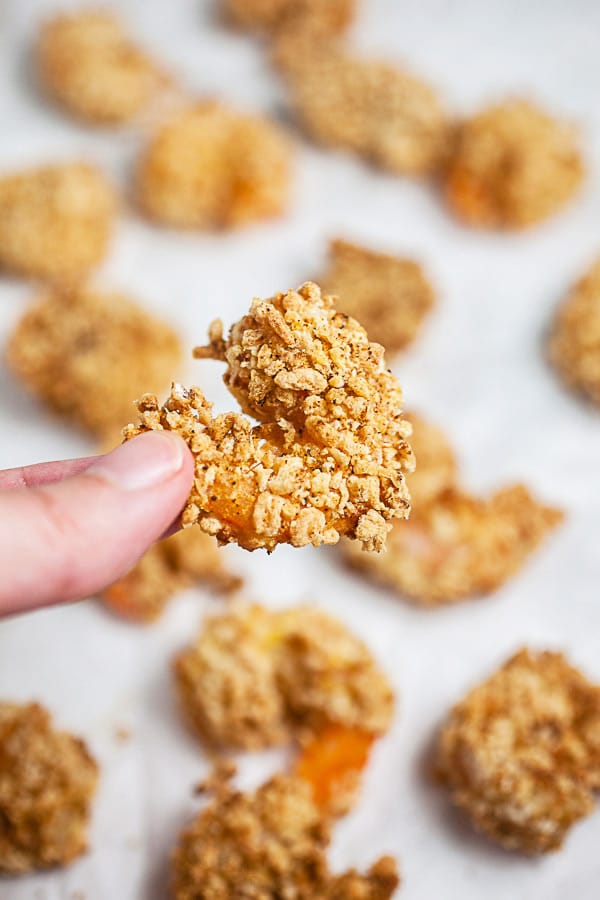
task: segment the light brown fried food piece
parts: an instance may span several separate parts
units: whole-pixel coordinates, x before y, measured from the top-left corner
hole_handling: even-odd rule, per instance
[[[340,239],[331,240],[329,251],[330,255],[329,268],[320,279],[323,290],[339,298],[338,309],[358,320],[368,333],[370,340],[382,344],[389,353],[400,351],[412,343],[434,303],[434,292],[420,265],[412,260],[376,252]]]
[[[593,791],[600,789],[600,687],[591,683],[559,653],[533,651],[523,648],[485,682],[471,691],[450,713],[439,735],[436,762],[437,776],[448,789],[452,800],[469,818],[475,827],[506,848],[531,854],[559,849],[570,826],[593,809]]]
[[[351,542],[344,542],[343,550],[348,563],[368,576],[392,588],[402,595],[423,606],[437,606],[492,592],[518,571],[544,538],[563,518],[562,511],[542,505],[521,484],[501,489],[488,499],[478,499],[457,488],[449,488],[424,506],[415,506],[409,522],[396,524],[388,537],[387,552],[379,554],[357,554]]]
[[[87,829],[91,803],[98,782],[98,766],[81,740],[67,733],[53,730],[48,712],[36,703],[21,705],[3,702],[0,706],[0,873],[18,873],[68,864],[87,850]]]
[[[590,398],[593,403],[600,406],[600,259],[575,286],[559,310],[553,325],[548,344],[548,357],[566,384]]]
[[[406,476],[411,497],[411,507],[419,509],[432,501],[447,489],[456,485],[457,477],[457,461],[452,447],[442,429],[424,419],[411,409],[405,413],[412,426],[410,441],[416,461],[415,471]]]
[[[81,162],[29,169],[16,174],[0,177],[0,268],[15,274],[55,281],[79,279],[86,275],[105,255],[112,232],[116,208],[116,199],[112,188],[96,167]]]
[[[291,176],[291,144],[277,125],[264,117],[242,114],[222,104],[204,101],[182,110],[160,127],[143,152],[137,168],[137,200],[143,212],[150,218],[169,226],[200,229],[231,228],[280,215],[285,209],[288,200]]]
[[[292,106],[302,126],[313,139],[326,146],[352,151],[378,166],[396,173],[417,176],[425,175],[437,169],[447,150],[448,136],[448,121],[440,100],[429,85],[408,71],[387,63],[354,57],[344,50],[309,38],[299,39],[294,33],[284,35],[277,43],[274,60],[285,76]]]
[[[149,383],[158,388],[169,383],[174,369],[182,359],[180,339],[170,326],[145,310],[126,296],[81,288],[47,293],[32,304],[18,323],[8,341],[6,359],[10,369],[19,380],[51,409],[78,426],[100,437],[109,436],[131,418],[135,398]]]
[[[36,60],[41,84],[50,96],[72,114],[90,123],[117,124],[130,120],[145,108],[167,82],[167,78],[153,61],[130,40],[118,18],[108,10],[87,9],[55,16],[42,24],[36,48]]]
[[[232,23],[243,28],[263,31],[269,33],[276,32],[281,29],[306,30],[323,38],[339,34],[346,30],[354,18],[356,9],[356,0],[223,0],[225,13]]]
[[[241,579],[228,571],[215,539],[197,529],[186,529],[153,545],[129,573],[106,589],[101,596],[102,601],[119,615],[131,621],[143,623],[155,621],[162,613],[174,594],[198,583],[206,585],[219,592],[229,593],[238,589],[242,583]]]
[[[510,99],[486,109],[461,124],[443,178],[445,196],[450,206],[458,216],[470,225],[497,228],[522,228],[548,218],[569,201],[581,183],[584,173],[584,167],[576,133],[570,125],[552,118],[540,108],[523,99]]]
[[[283,541],[297,547],[337,542],[343,534],[357,539],[367,549],[383,547],[391,519],[409,514],[409,500],[403,474],[413,468],[412,452],[404,439],[410,428],[401,415],[402,391],[395,377],[383,367],[383,348],[369,342],[365,330],[355,321],[336,312],[331,297],[322,296],[319,286],[309,283],[294,291],[279,294],[267,300],[254,299],[249,313],[233,326],[227,339],[223,339],[221,322],[212,323],[209,347],[197,348],[195,355],[227,361],[224,381],[245,412],[261,422],[253,427],[249,419],[235,412],[213,417],[212,407],[197,388],[186,390],[177,385],[162,408],[155,396],[147,395],[139,404],[141,423],[123,430],[126,439],[147,430],[167,428],[183,435],[195,458],[195,484],[182,517],[184,526],[195,523],[222,542],[234,541],[249,551],[260,547],[270,550]]]
[[[204,810],[181,836],[172,856],[172,889],[175,900],[228,900],[245,897],[267,900],[271,898],[292,898],[300,900],[386,900],[392,896],[399,882],[395,860],[383,856],[364,876],[352,870],[341,875],[331,874],[325,852],[330,840],[329,823],[313,803],[308,785],[300,779],[280,775],[273,778],[253,793],[224,792]]]

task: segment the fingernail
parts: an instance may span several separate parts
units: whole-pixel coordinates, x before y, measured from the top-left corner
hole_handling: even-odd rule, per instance
[[[164,431],[146,432],[124,443],[108,454],[102,457],[89,468],[86,474],[102,478],[121,490],[134,491],[154,487],[167,480],[181,469],[184,457],[184,443],[177,435]]]

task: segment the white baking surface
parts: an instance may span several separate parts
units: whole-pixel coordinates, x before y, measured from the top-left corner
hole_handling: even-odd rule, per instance
[[[407,402],[447,428],[459,452],[467,484],[484,491],[518,478],[568,511],[568,520],[520,574],[491,598],[431,612],[412,608],[392,595],[355,579],[337,565],[335,552],[279,548],[271,557],[227,549],[232,564],[247,576],[250,595],[275,606],[313,598],[363,636],[390,674],[400,697],[393,731],[376,748],[358,809],[337,827],[331,856],[334,866],[366,865],[384,851],[398,856],[405,881],[399,895],[407,900],[565,900],[592,900],[600,895],[600,814],[575,826],[560,854],[534,861],[503,853],[471,833],[422,774],[433,733],[449,705],[523,643],[562,648],[590,675],[600,680],[600,619],[598,529],[600,522],[600,416],[562,390],[542,359],[542,338],[553,310],[570,283],[600,250],[600,5],[591,0],[496,0],[369,0],[355,33],[358,46],[408,63],[440,86],[452,108],[467,111],[506,93],[525,92],[583,123],[590,173],[579,199],[550,223],[518,237],[473,233],[454,223],[429,186],[375,172],[354,159],[298,144],[295,199],[284,220],[229,235],[179,234],[152,228],[129,213],[123,219],[97,284],[125,289],[178,324],[192,347],[216,314],[229,323],[245,310],[250,297],[293,286],[320,270],[327,236],[340,234],[423,259],[438,287],[439,305],[415,347],[393,366],[402,379]],[[0,627],[0,698],[14,700],[38,699],[50,707],[58,724],[85,736],[103,769],[94,812],[90,854],[65,871],[0,882],[1,900],[157,900],[165,896],[169,848],[198,805],[190,790],[207,769],[201,752],[183,728],[174,707],[168,666],[172,654],[192,637],[203,612],[216,604],[200,589],[177,598],[157,625],[142,629],[114,620],[92,601],[5,621]],[[58,7],[50,0],[0,0],[0,167],[4,170],[29,162],[88,156],[124,183],[142,138],[133,127],[117,132],[85,129],[42,102],[36,91],[27,52],[39,18]],[[138,36],[198,93],[211,92],[249,108],[280,112],[283,97],[256,41],[223,29],[207,0],[131,0],[117,4]],[[2,371],[0,375],[0,467],[90,453],[91,445],[49,417]],[[28,285],[0,280],[0,338],[7,334],[31,292]],[[189,375],[224,407],[228,402],[217,363],[190,363]],[[241,784],[255,784],[278,765],[277,755],[241,758]],[[119,726],[131,730],[131,740],[120,744],[114,735]]]

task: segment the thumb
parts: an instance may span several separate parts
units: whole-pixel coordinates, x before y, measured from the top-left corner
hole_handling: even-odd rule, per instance
[[[180,513],[190,492],[193,478],[193,460],[185,443],[178,435],[164,431],[148,432],[123,444],[105,456],[98,457],[86,471],[57,483],[0,492],[0,614],[22,611],[57,602],[75,600],[95,593],[125,574],[136,562],[151,543],[160,538]]]

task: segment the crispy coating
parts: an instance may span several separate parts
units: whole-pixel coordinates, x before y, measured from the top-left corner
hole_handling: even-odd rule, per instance
[[[275,62],[283,72],[289,89],[292,106],[302,126],[313,139],[326,146],[352,151],[378,166],[400,174],[419,176],[427,174],[438,168],[447,149],[448,123],[442,104],[431,87],[408,71],[387,63],[357,58],[342,49],[321,42],[286,34],[276,43]]]
[[[352,870],[341,875],[333,875],[329,870],[325,853],[330,837],[329,825],[312,801],[307,783],[293,777],[280,775],[273,778],[253,793],[224,792],[204,810],[181,836],[172,856],[172,889],[175,900],[269,900],[284,898],[291,900],[386,900],[392,896],[399,882],[395,860],[382,856],[364,876]]]
[[[241,579],[228,571],[223,560],[223,555],[218,549],[215,539],[197,529],[186,529],[153,545],[130,572],[103,592],[101,599],[116,613],[129,620],[143,623],[155,621],[162,613],[174,594],[198,583],[205,584],[220,592],[229,593],[241,587]]]
[[[522,484],[501,489],[488,499],[478,499],[457,488],[449,488],[425,505],[415,507],[409,522],[396,524],[388,537],[387,552],[379,554],[358,554],[350,542],[344,542],[343,550],[348,564],[421,605],[434,606],[449,603],[492,592],[518,571],[544,538],[563,519],[562,511],[540,504]]]
[[[156,64],[129,39],[122,24],[111,11],[87,9],[55,16],[44,23],[40,31],[36,49],[37,65],[41,84],[53,99],[75,116],[91,123],[116,124],[130,120],[146,107],[167,80]]]
[[[28,169],[17,174],[0,177],[0,268],[15,274],[55,281],[83,278],[105,255],[112,232],[116,206],[114,191],[97,168],[82,162]]]
[[[590,398],[595,405],[600,405],[600,259],[592,268],[575,286],[559,310],[550,335],[548,346],[549,359],[564,380],[566,384]]]
[[[393,693],[387,677],[377,666],[365,644],[349,632],[340,622],[314,607],[302,606],[280,611],[269,611],[257,605],[239,607],[208,619],[194,644],[180,653],[174,662],[174,672],[182,706],[187,718],[202,739],[220,748],[257,749],[283,743],[293,737],[301,740],[314,737],[331,725],[359,729],[371,735],[380,735],[388,729],[393,712]]]
[[[353,317],[365,328],[371,340],[383,345],[388,352],[400,351],[412,343],[434,302],[433,290],[420,265],[411,260],[376,252],[337,238],[330,243],[330,267],[320,279],[324,291],[340,298],[337,305],[340,311]]]
[[[87,850],[87,828],[92,798],[97,786],[98,766],[81,740],[67,733],[53,730],[48,712],[38,704],[20,705],[0,702],[0,873],[19,873],[67,864]]]
[[[457,483],[457,461],[452,447],[442,429],[427,421],[411,410],[405,413],[412,426],[410,441],[415,457],[416,465],[415,471],[411,473],[407,477],[411,498],[411,507],[419,509],[432,501],[443,492]]]
[[[318,286],[310,283],[264,301],[255,298],[249,314],[233,325],[226,341],[219,321],[211,326],[209,346],[195,349],[196,356],[226,361],[225,383],[245,411],[262,423],[253,427],[247,417],[234,413],[212,417],[212,407],[197,388],[186,390],[176,384],[162,408],[154,395],[146,395],[139,404],[141,423],[123,430],[126,439],[146,430],[166,428],[180,432],[195,455],[195,484],[181,519],[186,526],[195,523],[224,542],[232,541],[249,550],[261,547],[271,550],[280,542],[299,546],[336,543],[343,534],[357,539],[367,550],[383,547],[391,518],[409,515],[409,499],[403,475],[413,467],[412,453],[404,438],[410,429],[401,414],[402,390],[393,375],[384,369],[382,347],[369,343],[365,330],[355,321],[336,312],[331,297],[322,296]]]
[[[450,713],[438,738],[436,768],[438,777],[448,788],[452,801],[469,817],[476,828],[507,849],[533,854],[559,849],[570,826],[593,809],[593,791],[600,789],[600,686],[593,685],[559,653],[531,651],[523,648],[485,682],[471,691]]]
[[[152,138],[142,154],[137,170],[137,197],[140,207],[148,217],[169,226],[200,229],[231,228],[280,215],[285,209],[288,199],[291,174],[291,144],[278,126],[264,117],[244,115],[222,104],[207,101],[198,103],[179,112],[163,125]]]
[[[179,338],[169,325],[150,314],[126,296],[82,289],[47,293],[34,302],[17,324],[8,342],[6,357],[10,369],[26,386],[51,409],[73,423],[100,437],[109,437],[131,417],[135,397],[150,384],[157,389],[168,384],[182,356]]]
[[[295,30],[299,29],[306,30],[323,38],[339,34],[346,30],[354,18],[356,9],[356,0],[223,0],[226,15],[235,25],[247,29],[254,29],[266,32],[275,32],[281,29]]]
[[[467,223],[476,226],[498,228],[523,228],[547,218],[569,202],[583,179],[584,167],[576,133],[570,125],[552,118],[541,109],[523,99],[510,99],[484,110],[460,126],[444,177],[444,191],[449,204],[457,215]]]

